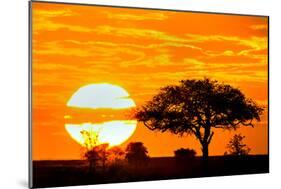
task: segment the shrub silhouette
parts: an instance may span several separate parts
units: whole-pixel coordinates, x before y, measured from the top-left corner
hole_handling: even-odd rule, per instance
[[[186,148],[181,148],[175,151],[174,152],[175,158],[180,160],[183,159],[191,159],[195,157],[196,153],[196,151],[192,149]]]
[[[228,146],[226,146],[228,150],[229,151],[225,152],[225,155],[242,156],[248,155],[251,149],[245,144],[243,143],[243,139],[246,137],[239,134],[235,134],[231,139],[227,145]]]
[[[128,144],[125,151],[126,151],[126,153],[125,157],[128,162],[135,165],[140,164],[148,160],[149,158],[147,149],[143,144],[142,142],[132,142]]]

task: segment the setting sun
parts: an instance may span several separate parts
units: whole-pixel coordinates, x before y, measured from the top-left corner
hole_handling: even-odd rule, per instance
[[[131,120],[120,120],[116,121],[112,121],[99,124],[88,123],[78,124],[65,124],[65,127],[70,136],[82,146],[89,145],[85,139],[82,134],[82,131],[86,131],[90,133],[92,136],[96,136],[97,137],[97,141],[96,145],[107,143],[111,146],[119,145],[129,138],[134,132],[136,128],[137,121]]]
[[[101,108],[108,108],[117,109],[134,107],[135,105],[134,101],[130,98],[129,99],[129,95],[126,90],[119,86],[106,83],[103,83],[99,84],[92,84],[84,86],[79,89],[74,93],[70,99],[67,104],[67,106],[73,107],[86,108],[94,108],[92,109]]]
[[[81,145],[84,146],[91,146],[83,134],[83,132],[89,133],[91,138],[96,138],[95,145],[107,143],[111,146],[119,145],[128,139],[134,132],[136,128],[137,121],[133,120],[129,120],[124,115],[122,120],[118,120],[123,117],[116,118],[117,113],[122,109],[127,109],[135,107],[135,103],[129,96],[129,94],[126,90],[119,86],[107,83],[100,83],[96,84],[90,84],[82,87],[77,90],[71,97],[67,103],[68,108],[69,107],[82,109],[86,109],[95,113],[95,116],[91,116],[90,114],[85,115],[83,119],[78,119],[77,117],[81,117],[81,110],[79,110],[80,114],[76,114],[77,118],[70,115],[65,115],[64,117],[66,121],[65,128],[72,139],[73,139]],[[102,113],[96,110],[103,109]],[[97,119],[96,117],[101,117],[101,119]],[[111,111],[110,109],[114,109],[115,111]],[[117,112],[116,114],[111,112]],[[77,121],[72,121],[76,119]]]

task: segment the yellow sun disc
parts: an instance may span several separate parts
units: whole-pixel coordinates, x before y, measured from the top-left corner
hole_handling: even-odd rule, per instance
[[[119,145],[125,141],[135,132],[137,121],[135,120],[121,119],[123,120],[107,120],[104,122],[100,122],[98,123],[93,120],[91,122],[71,123],[71,115],[65,115],[64,119],[68,122],[65,125],[65,129],[71,137],[73,139],[81,145],[83,146],[96,145],[104,143],[107,143],[111,146]],[[119,86],[106,83],[101,83],[99,84],[92,84],[84,86],[78,89],[71,97],[67,103],[67,107],[78,108],[84,108],[96,110],[99,109],[127,109],[135,107],[135,103],[129,96],[129,94],[126,90]],[[83,132],[94,134],[89,137],[95,137],[94,144],[90,144],[83,134]]]
[[[135,105],[134,101],[130,98],[128,93],[126,90],[119,86],[106,83],[103,83],[99,84],[92,84],[84,86],[79,89],[75,92],[67,103],[67,106],[72,107],[87,108],[91,108],[95,109],[100,108],[108,108],[117,109],[134,107]]]

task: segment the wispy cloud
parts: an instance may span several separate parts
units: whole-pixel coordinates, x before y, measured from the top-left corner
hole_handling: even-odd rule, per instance
[[[253,48],[258,50],[267,48],[267,37],[257,37],[253,36],[249,38],[243,38],[236,36],[232,36],[214,35],[200,35],[190,34],[186,34],[187,40],[188,42],[199,43],[214,41],[232,42],[236,42],[238,44],[243,45],[248,47]]]
[[[254,30],[268,30],[268,25],[266,24],[260,24],[258,25],[251,25],[250,28]]]
[[[34,10],[33,11],[33,31],[35,34],[39,32],[40,31],[53,31],[64,28],[73,31],[84,32],[88,32],[92,31],[91,28],[85,27],[78,25],[68,24],[64,23],[56,22],[51,19],[59,17],[66,17],[78,15],[72,11],[68,9],[64,10],[44,10],[36,9]]]
[[[167,14],[161,13],[141,13],[137,14],[127,13],[114,13],[107,11],[102,12],[109,18],[112,19],[122,20],[137,21],[153,20],[157,20],[159,21],[164,20],[168,18]]]
[[[135,28],[129,27],[131,28],[119,27],[115,27],[107,25],[102,25],[104,26],[98,26],[95,30],[97,33],[102,34],[109,34],[117,36],[129,36],[133,38],[145,38],[162,40],[176,42],[183,42],[186,40],[185,39],[175,36],[167,34],[166,32],[158,31],[159,30],[145,29]]]

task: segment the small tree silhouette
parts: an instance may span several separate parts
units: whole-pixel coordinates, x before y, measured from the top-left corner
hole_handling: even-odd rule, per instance
[[[97,146],[97,151],[99,155],[99,159],[101,162],[102,167],[103,171],[105,170],[106,166],[106,165],[108,158],[109,153],[107,149],[108,149],[109,145],[108,143],[105,143]]]
[[[225,156],[226,155],[243,156],[248,155],[251,149],[245,144],[243,143],[243,139],[246,137],[239,134],[235,134],[231,139],[227,145],[226,147],[228,150],[229,151],[225,152]]]
[[[133,164],[135,165],[140,164],[144,162],[149,159],[147,148],[144,146],[142,142],[132,142],[128,144],[125,151],[126,151],[126,153],[125,157],[128,161],[128,162]]]
[[[263,108],[257,105],[253,100],[246,98],[242,92],[238,89],[226,84],[221,84],[216,81],[205,78],[201,80],[182,80],[179,85],[172,85],[161,88],[159,93],[155,96],[143,106],[136,111],[135,116],[137,120],[143,122],[145,126],[151,130],[154,130],[164,132],[169,131],[173,133],[182,136],[185,134],[192,134],[198,139],[202,147],[203,160],[205,165],[207,165],[209,150],[209,146],[214,134],[211,128],[235,129],[241,126],[253,126],[252,122],[254,119],[260,121],[260,116],[263,112]]]
[[[175,158],[178,159],[182,160],[187,159],[191,159],[195,157],[196,153],[196,151],[192,149],[186,148],[181,148],[175,151],[174,152]]]
[[[122,150],[123,149],[117,146],[114,146],[108,150],[108,161],[110,166],[109,167],[109,172],[113,173],[118,174],[118,172],[122,171],[125,166],[124,164],[125,162],[125,152]]]
[[[99,131],[89,130],[83,130],[82,129],[81,134],[84,140],[83,146],[85,151],[83,154],[83,157],[86,158],[89,163],[89,172],[92,172],[96,170],[98,164],[102,164],[101,165],[104,171],[105,169],[106,163],[108,154],[107,149],[109,145],[110,144],[105,143],[103,144],[99,144]]]
[[[116,163],[121,161],[125,159],[125,153],[120,147],[116,146],[113,147],[108,150],[108,160],[112,163]]]
[[[97,163],[99,159],[99,155],[96,149],[94,148],[90,149],[90,150],[88,149],[84,152],[83,157],[86,158],[87,162],[88,160],[89,166],[89,172],[93,172],[96,168]]]

